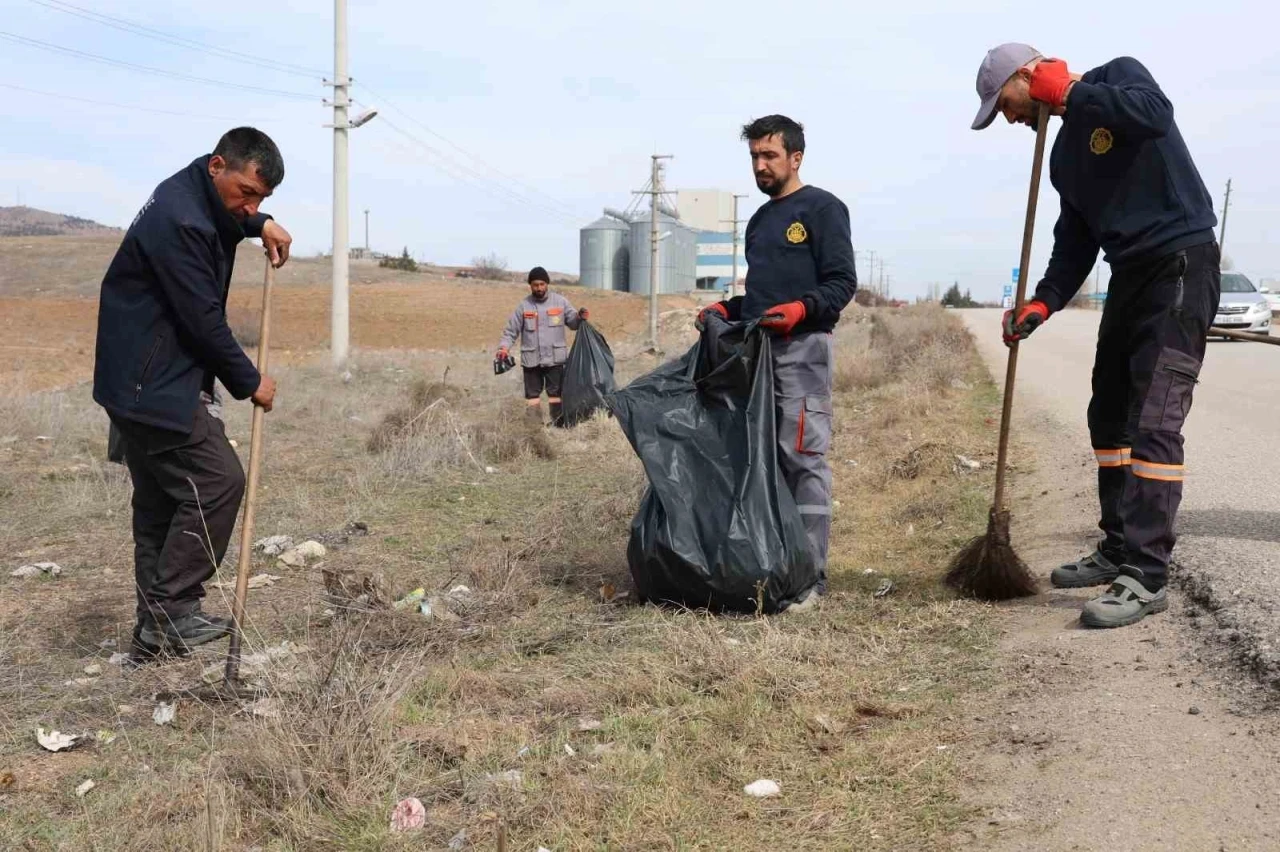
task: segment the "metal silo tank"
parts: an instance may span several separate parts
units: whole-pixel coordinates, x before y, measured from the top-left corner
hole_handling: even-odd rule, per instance
[[[604,290],[626,291],[628,287],[629,263],[629,227],[627,223],[606,215],[582,228],[580,232],[580,284],[585,287]]]
[[[660,213],[658,219],[659,236],[663,236],[659,243],[658,272],[658,293],[684,293],[694,291],[696,284],[696,236],[694,231],[668,215]],[[630,292],[647,295],[650,291],[651,221],[649,215],[643,213],[641,217],[630,224]]]

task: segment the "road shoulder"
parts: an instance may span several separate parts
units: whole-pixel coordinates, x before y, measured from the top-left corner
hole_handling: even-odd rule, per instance
[[[1046,585],[1039,597],[997,608],[1004,624],[998,663],[1003,687],[967,710],[971,733],[965,755],[972,783],[971,801],[983,815],[963,832],[967,848],[1023,850],[1265,849],[1280,846],[1280,812],[1271,789],[1280,745],[1280,723],[1262,699],[1265,690],[1222,663],[1183,616],[1195,610],[1183,592],[1176,593],[1169,613],[1119,631],[1087,631],[1078,627],[1078,607],[1098,590],[1048,591],[1047,576],[1053,566],[1083,553],[1093,544],[1096,507],[1094,470],[1081,410],[1078,422],[1065,421],[1038,403],[1033,392],[1019,392],[1013,499],[1014,546]],[[980,346],[993,375],[1003,375],[1001,352]]]

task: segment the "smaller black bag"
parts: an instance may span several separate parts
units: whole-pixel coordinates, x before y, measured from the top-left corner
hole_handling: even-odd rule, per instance
[[[562,389],[563,417],[565,426],[573,426],[589,418],[599,409],[608,409],[607,397],[615,391],[614,367],[615,360],[607,341],[589,322],[584,320],[577,329],[575,339],[566,363]]]

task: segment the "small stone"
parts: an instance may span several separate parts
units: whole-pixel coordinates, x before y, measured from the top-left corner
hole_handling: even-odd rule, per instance
[[[102,664],[94,663],[85,667],[83,671],[86,675],[93,676],[101,675],[103,670]]]
[[[75,793],[78,798],[82,798],[90,792],[97,785],[92,779],[87,779],[76,788]]]
[[[577,728],[579,732],[587,732],[600,730],[603,726],[601,721],[590,718],[584,717],[579,720]]]
[[[1193,715],[1199,715],[1202,713],[1201,709],[1197,706],[1191,706],[1188,711],[1188,714]]]

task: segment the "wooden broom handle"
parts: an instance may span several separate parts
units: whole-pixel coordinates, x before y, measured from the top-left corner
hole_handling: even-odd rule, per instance
[[[1013,309],[1015,313],[1024,305],[1031,254],[1032,242],[1050,109],[1048,105],[1041,103],[1038,114],[1035,146],[1021,250],[1017,288]],[[1010,426],[1018,351],[1018,342],[1014,341],[1009,348],[999,437],[994,507],[997,512],[1004,510],[1004,494]]]
[[[265,410],[255,404],[252,411],[250,450],[245,502],[242,520],[236,582],[232,613],[233,626],[225,674],[226,681],[232,685],[238,680],[244,617],[251,566],[251,550],[258,484],[261,465]],[[260,374],[265,377],[268,371],[271,297],[274,275],[274,270],[268,256],[265,266],[260,330],[256,365]]]

